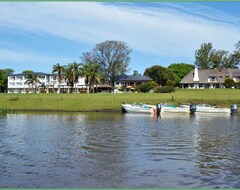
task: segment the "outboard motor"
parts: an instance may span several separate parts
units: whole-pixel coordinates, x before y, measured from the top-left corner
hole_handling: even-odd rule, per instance
[[[192,104],[194,103],[190,104],[189,111],[190,109],[190,113],[191,115],[195,114],[195,113],[197,109],[196,104]]]
[[[236,115],[238,110],[237,104],[233,104],[232,106],[231,104],[230,111],[231,115]]]
[[[156,103],[156,110],[157,116],[159,116],[161,111],[162,105],[158,103],[157,105]]]

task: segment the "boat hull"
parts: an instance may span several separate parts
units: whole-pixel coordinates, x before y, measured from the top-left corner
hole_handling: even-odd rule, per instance
[[[154,109],[151,107],[147,106],[143,107],[145,106],[141,106],[126,104],[122,104],[122,109],[124,112],[131,113],[139,113],[148,114],[152,114],[154,113]]]
[[[196,112],[194,113],[230,113],[230,109],[228,108],[219,108],[207,106],[206,107],[202,106],[198,106],[197,104],[196,108]],[[189,106],[187,105],[182,105],[179,107],[185,108],[189,108]]]

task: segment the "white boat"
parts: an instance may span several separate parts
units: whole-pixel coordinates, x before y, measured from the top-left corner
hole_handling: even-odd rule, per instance
[[[154,114],[154,108],[148,105],[144,104],[138,104],[140,105],[134,104],[128,104],[122,103],[122,109],[124,112],[133,113],[141,113],[150,114]]]
[[[164,103],[162,103],[160,104],[161,110],[160,112],[162,113],[166,112],[167,113],[189,113],[190,111],[189,112],[189,107],[187,108],[179,107],[173,106],[175,105],[171,105]],[[152,109],[156,110],[156,106],[152,105],[148,105],[148,106],[154,108]]]
[[[212,106],[208,104],[196,104],[196,113],[230,113],[230,109],[228,108],[218,108],[214,106]],[[188,108],[188,110],[190,106],[188,105],[180,105],[180,107],[184,108]]]
[[[152,105],[144,104],[139,104],[139,105],[134,103],[132,104],[128,104],[122,103],[122,108],[123,112],[134,113],[143,113],[152,114],[156,113],[156,106]],[[163,105],[160,112],[162,113],[166,112],[167,113],[189,113],[189,108],[184,108],[173,106],[167,106]]]

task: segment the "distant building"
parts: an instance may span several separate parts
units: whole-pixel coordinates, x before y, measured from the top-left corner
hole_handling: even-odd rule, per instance
[[[142,75],[138,75],[134,76],[136,75],[129,76],[125,75],[125,76],[116,77],[115,80],[115,84],[114,82],[115,88],[135,89],[139,87],[139,86],[145,82],[149,82],[153,80],[152,79],[146,76]]]
[[[37,74],[39,82],[37,85],[37,93],[43,92],[41,93],[57,92],[59,84],[57,80],[57,74],[49,74],[40,72],[36,72],[32,74]],[[27,93],[27,92],[31,93],[31,85],[26,84],[27,78],[26,79],[27,74],[21,74],[23,73],[19,74],[14,74],[8,75],[8,93]],[[79,78],[78,82],[76,85],[78,91],[85,90],[86,90],[86,86],[85,83],[84,78]],[[66,83],[64,79],[63,79],[60,84],[60,88],[61,92],[66,92],[69,90],[69,86]]]
[[[37,85],[37,90],[36,88],[37,93],[45,93],[58,92],[58,88],[59,84],[57,80],[57,74],[51,74],[39,72],[35,72],[32,74],[37,74],[38,78],[40,82],[39,84],[35,84]],[[26,85],[27,77],[26,79],[27,74],[26,74],[20,73],[22,74],[12,74],[8,75],[8,93],[32,93],[32,86],[27,84]],[[139,87],[142,83],[152,81],[152,79],[146,76],[140,75],[136,76],[125,76],[117,77],[115,80],[115,88],[124,88],[129,89],[131,90]],[[93,86],[93,88],[99,92],[110,92],[113,90],[110,85],[102,84],[98,84]],[[76,86],[78,92],[87,92],[87,86],[86,86],[84,78],[79,78],[78,82]],[[64,79],[64,75],[63,78],[61,82],[60,83],[60,91],[63,92],[69,92],[70,86],[68,86]]]
[[[183,88],[201,88],[199,89],[208,88],[225,88],[224,86],[224,82],[226,78],[232,78],[234,81],[236,83],[240,81],[240,69],[199,69],[195,68],[195,69],[189,72],[180,82],[180,86]]]

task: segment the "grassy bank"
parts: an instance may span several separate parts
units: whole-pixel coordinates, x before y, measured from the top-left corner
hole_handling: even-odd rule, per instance
[[[180,89],[173,93],[162,94],[162,93],[157,94],[145,93],[131,93],[115,94],[111,93],[85,94],[0,94],[0,109],[15,110],[57,111],[112,111],[121,111],[121,102],[131,103],[136,102],[142,102],[151,104],[155,104],[160,102],[165,103],[169,103],[175,105],[179,105],[179,103],[186,104],[191,102],[202,103],[207,103],[221,107],[230,107],[231,104],[236,103],[240,105],[240,90],[234,89],[196,89],[192,90],[186,89]]]

